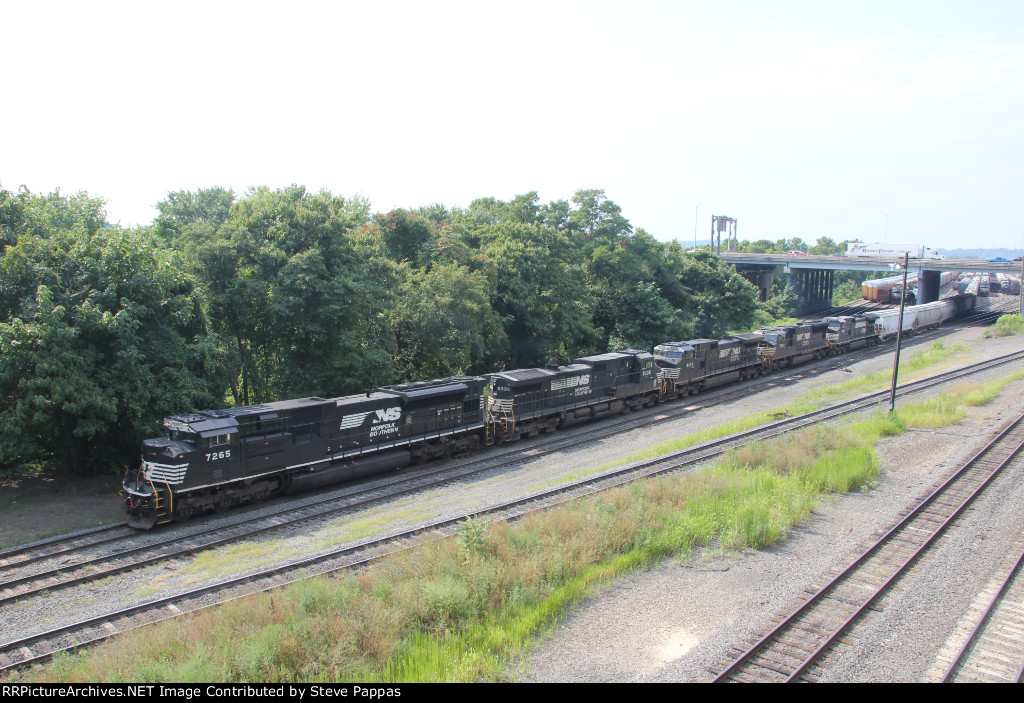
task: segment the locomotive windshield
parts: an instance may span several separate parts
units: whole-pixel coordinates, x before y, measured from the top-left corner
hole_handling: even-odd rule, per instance
[[[659,346],[655,348],[655,354],[668,358],[683,358],[683,352],[675,347]]]
[[[196,439],[196,434],[192,432],[172,429],[168,429],[167,434],[168,439],[173,440],[190,442],[194,443]]]
[[[175,418],[165,418],[163,425],[166,431],[166,435],[169,440],[180,441],[195,443],[196,439],[196,434],[189,425]]]

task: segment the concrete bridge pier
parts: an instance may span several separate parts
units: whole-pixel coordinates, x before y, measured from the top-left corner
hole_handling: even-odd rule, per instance
[[[774,281],[774,267],[754,266],[750,265],[736,264],[736,271],[747,280],[758,288],[760,292],[760,300],[763,302],[767,301],[771,293],[771,288]]]
[[[787,271],[787,284],[792,286],[798,297],[798,303],[795,311],[795,315],[803,315],[830,308],[833,292],[833,270],[802,269],[795,271]]]
[[[939,300],[941,292],[941,272],[936,271],[922,270],[919,275],[917,303],[922,304],[932,302]]]

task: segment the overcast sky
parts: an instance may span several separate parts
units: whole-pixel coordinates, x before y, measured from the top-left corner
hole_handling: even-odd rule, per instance
[[[345,196],[364,195],[376,211],[438,203],[466,207],[473,198],[538,192],[542,201],[571,198],[576,189],[602,188],[632,222],[662,240],[707,238],[712,214],[735,217],[742,239],[826,236],[943,247],[1024,246],[1024,1],[760,0],[565,2],[346,2],[21,2],[1,0],[0,58],[4,67],[0,113],[0,187],[71,193],[81,190],[106,199],[110,221],[148,225],[168,192],[224,185],[242,194],[251,186],[299,184]]]

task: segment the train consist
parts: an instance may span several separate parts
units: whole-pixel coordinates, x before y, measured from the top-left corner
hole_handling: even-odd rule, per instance
[[[123,484],[128,525],[141,529],[282,494],[308,490],[443,457],[465,455],[479,447],[510,442],[602,416],[640,408],[701,391],[704,387],[767,373],[808,360],[841,353],[855,347],[876,344],[895,335],[898,309],[760,329],[756,333],[667,343],[657,346],[653,353],[629,350],[579,358],[570,364],[385,386],[359,395],[329,399],[314,397],[171,416],[164,419],[165,436],[143,441],[141,466],[127,473]],[[908,333],[930,328],[974,307],[974,295],[965,295],[906,309],[903,328]]]

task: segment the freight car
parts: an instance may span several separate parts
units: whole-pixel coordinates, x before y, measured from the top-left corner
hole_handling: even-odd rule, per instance
[[[973,309],[975,305],[975,296],[968,294],[947,298],[943,300],[916,306],[909,306],[904,309],[903,334],[910,334],[937,327],[943,322],[955,316]],[[863,315],[873,323],[875,337],[882,341],[895,338],[899,327],[899,308],[875,312],[868,312]]]
[[[899,302],[899,295],[893,295],[893,290],[903,286],[903,277],[901,273],[901,275],[871,280],[867,280],[862,283],[862,297],[867,300],[884,303]],[[950,271],[945,271],[940,274],[940,288],[952,283],[957,273]],[[917,286],[919,276],[917,272],[907,272],[907,286],[911,288]]]
[[[895,325],[888,312],[765,328],[716,340],[700,339],[657,345],[654,355],[636,349],[578,358],[569,364],[394,385],[335,399],[315,397],[170,416],[164,420],[165,437],[143,441],[141,466],[127,473],[123,484],[128,525],[141,529],[278,495],[304,491],[447,456],[463,455],[485,445],[509,442],[605,415],[633,410],[702,390],[709,385],[757,375],[889,337]],[[906,310],[905,325],[916,331],[974,307],[974,296],[968,295]]]

